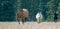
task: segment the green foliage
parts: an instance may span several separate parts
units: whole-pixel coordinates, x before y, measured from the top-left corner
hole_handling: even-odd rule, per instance
[[[55,10],[56,12],[57,10],[59,15],[58,16],[58,22],[60,19],[60,5],[59,0],[0,0],[0,21],[12,21],[16,20],[16,15],[17,11],[18,11],[23,8],[27,8],[29,12],[29,19],[32,21],[36,21],[36,18],[35,17],[37,12],[41,12],[43,15],[43,21],[53,21],[54,18],[53,18]]]
[[[58,21],[60,21],[60,3],[58,3],[58,15],[59,13],[58,17]]]
[[[57,8],[57,4],[58,4],[56,0],[51,0],[47,3],[46,7],[48,8],[47,15],[48,15],[47,19],[49,20],[53,20],[54,19],[53,15],[54,17],[54,12],[59,10]]]

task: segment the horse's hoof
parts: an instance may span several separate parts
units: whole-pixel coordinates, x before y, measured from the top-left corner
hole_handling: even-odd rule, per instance
[[[20,24],[20,23],[19,22],[19,24]]]
[[[38,24],[40,23],[42,22],[38,22]]]
[[[19,22],[19,24],[20,24],[20,23]]]
[[[24,22],[21,23],[24,24]]]

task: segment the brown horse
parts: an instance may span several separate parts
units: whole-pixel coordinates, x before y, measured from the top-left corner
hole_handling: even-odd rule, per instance
[[[23,10],[19,10],[17,14],[17,19],[20,25],[20,20],[24,23],[26,20],[27,22],[28,14],[28,10],[26,9],[21,9]]]

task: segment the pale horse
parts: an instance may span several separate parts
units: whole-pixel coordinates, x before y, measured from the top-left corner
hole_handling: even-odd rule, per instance
[[[42,21],[43,17],[42,13],[40,12],[39,11],[36,15],[37,22],[40,23]]]

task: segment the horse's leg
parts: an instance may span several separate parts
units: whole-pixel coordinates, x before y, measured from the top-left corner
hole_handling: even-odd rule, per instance
[[[22,20],[23,25],[27,20],[27,18],[25,18],[23,19]]]
[[[39,24],[41,22],[40,18],[39,20]]]
[[[17,20],[20,25],[20,22],[18,18],[17,19]]]
[[[40,23],[42,21],[39,19],[37,19],[37,22]]]
[[[22,19],[22,23],[24,24],[24,19]]]
[[[28,18],[25,18],[24,22],[25,21],[26,22]]]

